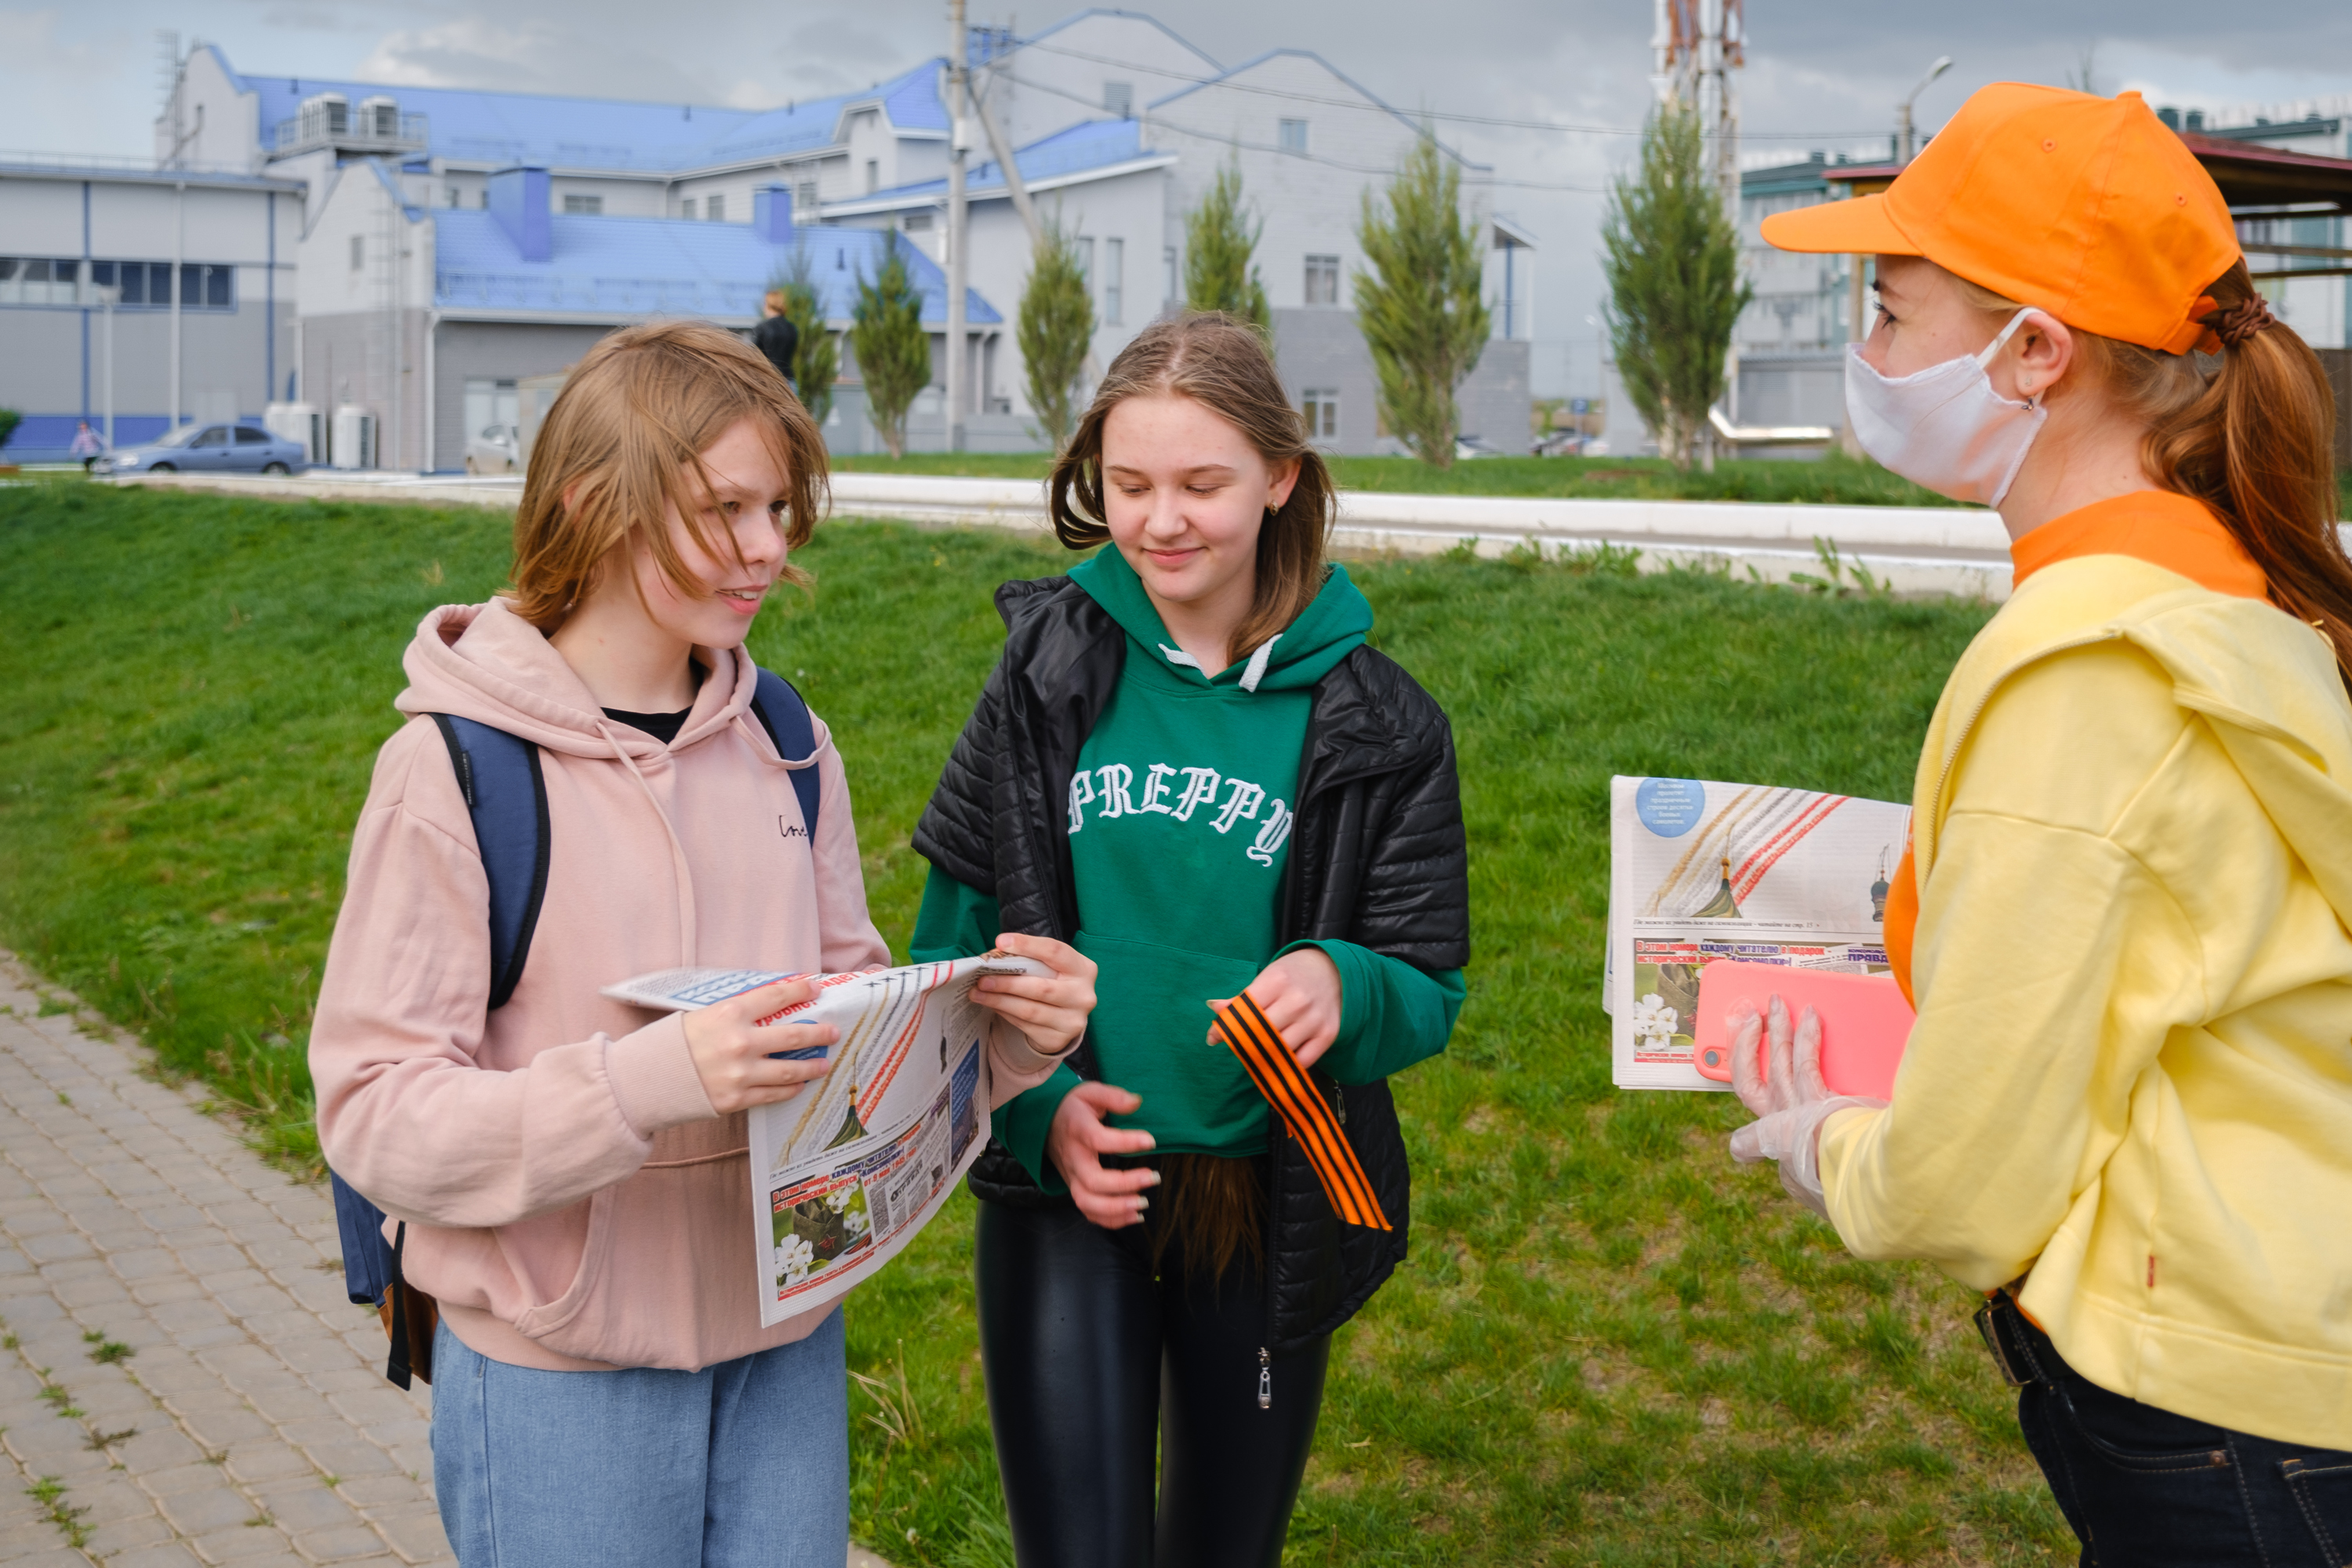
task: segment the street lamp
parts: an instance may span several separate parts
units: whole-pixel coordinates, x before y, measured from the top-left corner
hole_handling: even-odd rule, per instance
[[[1898,163],[1907,164],[1916,153],[1913,117],[1913,104],[1918,95],[1952,67],[1953,61],[1950,56],[1938,57],[1911,91],[1898,105]]]

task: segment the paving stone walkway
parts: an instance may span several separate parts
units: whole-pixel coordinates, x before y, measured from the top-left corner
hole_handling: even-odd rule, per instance
[[[355,1568],[452,1563],[432,1494],[428,1388],[404,1394],[383,1379],[385,1341],[375,1316],[347,1300],[330,1194],[271,1169],[203,1110],[199,1087],[167,1088],[147,1074],[149,1057],[0,951],[0,1564],[28,1568],[102,1563],[116,1568],[291,1568],[328,1563]],[[889,1568],[881,1559],[853,1547],[847,1568]]]
[[[404,1394],[383,1379],[383,1336],[373,1318],[346,1300],[329,1194],[270,1169],[199,1107],[202,1094],[142,1077],[145,1051],[83,1030],[71,1012],[43,1013],[45,987],[0,953],[0,1563],[191,1568],[200,1563],[401,1565],[452,1562],[432,1499],[427,1390]]]

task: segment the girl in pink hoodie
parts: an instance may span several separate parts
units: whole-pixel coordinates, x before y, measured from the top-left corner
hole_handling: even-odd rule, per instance
[[[433,1357],[436,1479],[447,1533],[464,1564],[840,1564],[847,1538],[846,1398],[841,1314],[830,1306],[764,1331],[760,1324],[744,1111],[793,1097],[827,1064],[774,1055],[834,1043],[822,1025],[755,1026],[807,990],[787,982],[696,1013],[654,1016],[598,995],[602,984],[679,964],[838,972],[886,965],[888,952],[867,914],[843,764],[822,722],[810,757],[783,758],[749,710],[758,673],[740,646],[763,597],[811,535],[825,485],[824,448],[812,420],[761,354],[719,329],[671,322],[615,331],[576,366],[536,442],[516,528],[515,588],[496,600],[429,614],[406,656],[405,724],[383,747],[358,826],[310,1046],[322,1150],[339,1174],[405,1226],[404,1275],[440,1305]],[[432,714],[468,718],[533,743],[547,797],[545,899],[511,999],[493,1010],[487,879],[466,797]],[[1003,945],[1045,962],[1054,978],[989,980],[979,994],[1003,1020],[991,1040],[995,1100],[1041,1081],[1080,1035],[1092,1001],[1093,963],[1056,941],[1010,935]],[[821,782],[813,843],[790,775],[807,767]]]

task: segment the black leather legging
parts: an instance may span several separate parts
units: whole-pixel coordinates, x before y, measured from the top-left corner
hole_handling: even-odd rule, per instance
[[[1262,1273],[1238,1258],[1219,1284],[1187,1279],[1172,1247],[1155,1279],[1144,1227],[1104,1231],[1067,1206],[1032,1211],[982,1201],[976,1231],[977,1307],[989,1407],[1019,1568],[1276,1568],[1314,1435],[1324,1384],[1329,1340],[1260,1366],[1267,1318]],[[1160,1458],[1156,1526],[1153,1479],[1155,1447]],[[1259,1405],[1263,1369],[1271,1405]]]

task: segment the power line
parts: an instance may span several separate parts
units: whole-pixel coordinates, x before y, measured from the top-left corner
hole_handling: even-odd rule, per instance
[[[1152,126],[1205,142],[1258,152],[1276,153],[1355,174],[1373,175],[1394,174],[1394,167],[1365,165],[1179,124],[1157,115],[1149,121]],[[1505,187],[1587,195],[1607,195],[1601,188],[1503,179],[1469,174],[1464,183],[1479,187]],[[1069,100],[1094,108],[1101,107],[1083,95],[999,69],[998,75],[1015,85]]]
[[[1009,54],[1028,49],[1150,74],[1197,86],[1215,86],[1230,90],[1302,102],[1388,113],[1403,113],[1384,104],[1233,81],[1229,77],[1198,77],[1144,63],[1118,59],[1041,42],[1020,43]],[[1543,131],[1556,133],[1638,137],[1644,133],[1642,128],[1577,124],[1532,119],[1470,114],[1423,109],[1416,112],[1422,117],[1452,122],[1499,128]],[[1885,131],[1798,132],[1765,132],[1746,131],[1741,139],[1831,142],[1869,139],[1886,135]]]

